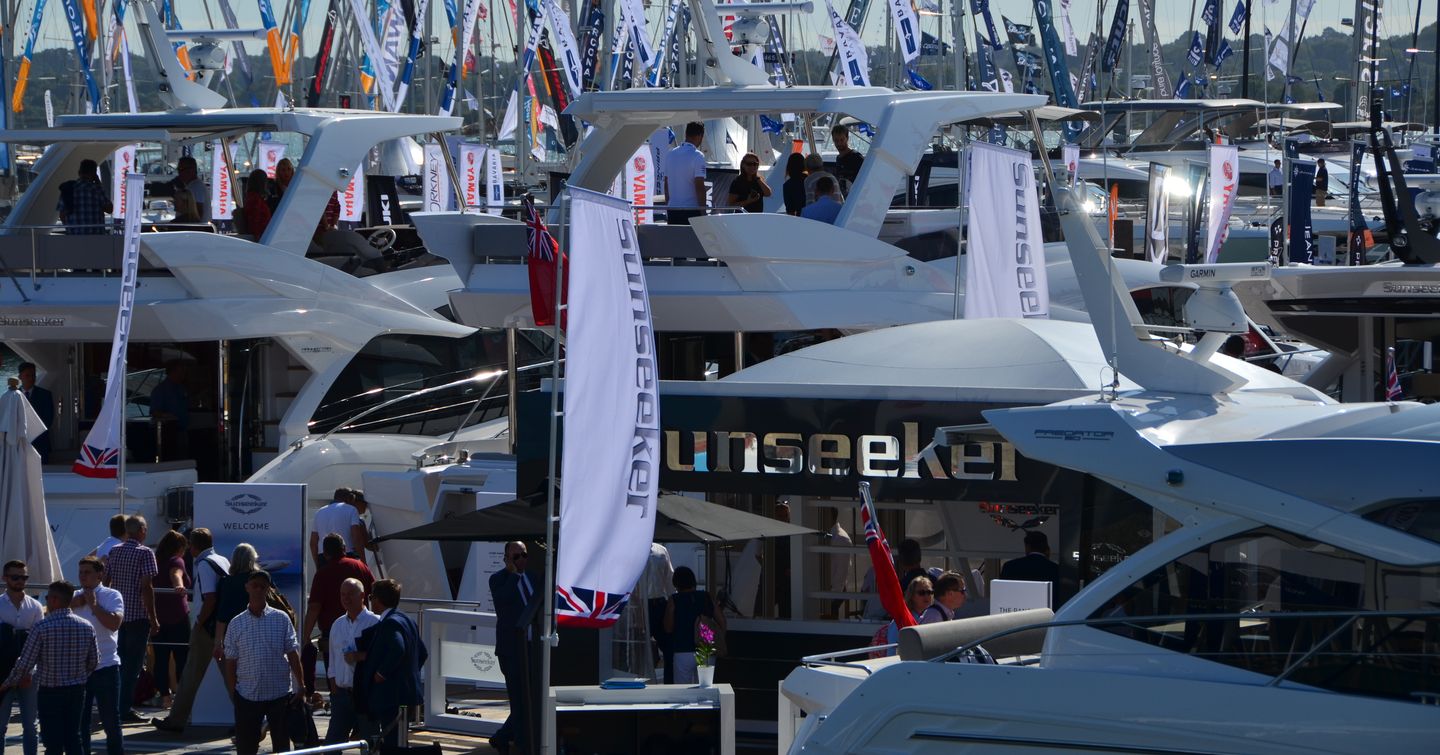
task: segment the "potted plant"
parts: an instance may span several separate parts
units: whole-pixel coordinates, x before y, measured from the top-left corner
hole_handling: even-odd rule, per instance
[[[716,636],[715,629],[706,621],[702,618],[696,625],[697,639],[695,653],[699,686],[705,687],[713,686],[715,668],[712,663],[716,650]]]

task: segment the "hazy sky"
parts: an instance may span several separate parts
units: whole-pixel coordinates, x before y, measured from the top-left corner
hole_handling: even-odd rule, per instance
[[[1155,0],[1158,32],[1166,42],[1190,29],[1192,14],[1196,25],[1203,0]],[[1316,0],[1306,34],[1317,33],[1327,27],[1339,28],[1341,18],[1353,15],[1354,0]],[[814,47],[820,34],[830,35],[824,15],[824,0],[818,0],[815,14],[790,21],[792,38],[808,47]],[[46,9],[39,47],[70,46],[69,35],[63,21],[63,3],[50,1]],[[1408,32],[1413,21],[1418,0],[1385,0],[1386,12],[1382,27],[1384,35]],[[203,8],[209,2],[215,22],[220,23],[217,0],[176,0],[177,12],[184,28],[202,28],[210,26]],[[1070,17],[1081,46],[1095,27],[1100,0],[1071,0]],[[1032,0],[991,0],[991,10],[1003,36],[1002,15],[1018,23],[1032,24],[1034,13]],[[1289,6],[1289,0],[1256,0],[1251,29],[1258,34],[1266,24],[1277,31]],[[865,30],[866,41],[876,45],[885,33],[884,0],[873,0]],[[260,23],[256,0],[231,0],[242,27],[258,27]],[[328,0],[312,0],[306,34],[308,45],[318,38]],[[14,49],[21,47],[35,0],[22,0],[14,37],[5,36]],[[657,32],[665,0],[648,0],[652,30]],[[430,7],[437,32],[445,27],[442,0],[431,0]],[[1117,0],[1103,0],[1102,38],[1108,28]],[[499,26],[508,15],[505,1],[489,0],[498,13],[494,21]],[[499,32],[495,41],[506,47],[511,46],[514,32]],[[922,20],[923,29],[935,34],[938,21],[933,16]],[[273,0],[277,15],[283,16],[287,0]],[[263,54],[264,43],[247,43],[252,54]],[[1235,0],[1223,0],[1226,21],[1235,6]],[[1138,20],[1138,0],[1131,0],[1131,17]],[[1426,1],[1427,15],[1433,18],[1436,0]],[[831,0],[842,14],[849,0]],[[436,34],[442,37],[442,50],[449,50],[448,35]],[[951,0],[938,0],[948,14]],[[948,37],[951,27],[947,17],[944,30]],[[1054,0],[1058,14],[1059,0]]]

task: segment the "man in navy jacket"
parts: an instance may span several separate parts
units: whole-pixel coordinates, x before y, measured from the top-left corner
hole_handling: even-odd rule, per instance
[[[417,705],[422,701],[421,669],[429,655],[419,636],[416,624],[410,617],[398,611],[402,586],[394,579],[376,581],[371,590],[372,610],[381,617],[373,632],[363,663],[356,676],[363,673],[367,680],[367,708],[374,725],[383,733],[383,746],[398,746],[399,725],[392,726],[399,716],[402,707]]]

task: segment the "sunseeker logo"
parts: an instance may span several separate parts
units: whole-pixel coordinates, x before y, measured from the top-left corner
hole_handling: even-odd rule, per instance
[[[1080,441],[1109,441],[1113,439],[1114,433],[1110,431],[1037,429],[1034,433],[1035,438],[1045,440]]]
[[[254,494],[242,493],[231,497],[224,502],[227,507],[239,514],[246,515],[254,514],[267,506],[268,502]]]
[[[28,316],[0,315],[0,327],[63,327],[67,321],[61,316]]]
[[[1386,282],[1382,283],[1382,292],[1387,294],[1422,295],[1440,295],[1440,284],[1425,284],[1394,282]]]
[[[1015,218],[1016,240],[1015,244],[1016,280],[1018,288],[1019,307],[1023,317],[1030,318],[1044,317],[1036,270],[1032,258],[1032,246],[1028,237],[1028,203],[1033,194],[1029,186],[1032,169],[1027,159],[1012,166],[1015,186]]]
[[[630,471],[627,484],[627,506],[637,506],[644,512],[658,482],[660,453],[658,420],[659,398],[656,390],[658,375],[655,363],[654,342],[642,263],[639,257],[632,219],[627,216],[617,219],[615,229],[625,265],[632,309],[633,344],[635,355],[635,385],[637,400],[630,454]]]

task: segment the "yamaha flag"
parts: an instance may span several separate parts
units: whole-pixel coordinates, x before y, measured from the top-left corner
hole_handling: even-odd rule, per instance
[[[556,577],[555,612],[560,626],[602,628],[615,624],[647,562],[653,540],[660,458],[659,377],[646,281],[629,203],[609,196],[571,187],[571,264],[575,269],[569,303],[577,317],[568,327],[560,511],[560,532]]]
[[[1239,159],[1238,148],[1232,145],[1217,145],[1209,146],[1210,153],[1209,212],[1207,226],[1207,239],[1205,261],[1209,265],[1218,262],[1220,250],[1228,234],[1230,217],[1238,191],[1239,169]]]
[[[1311,206],[1313,197],[1316,163],[1307,161],[1290,160],[1289,221],[1290,226],[1289,237],[1288,262],[1293,263],[1313,263],[1313,247]]]
[[[1032,161],[1028,152],[975,142],[969,150],[966,187],[969,216],[969,250],[966,257],[965,312],[966,319],[994,317],[1048,318],[1049,297],[1037,192]]]
[[[139,257],[141,212],[143,203],[145,176],[138,173],[128,173],[125,177],[125,195],[124,236],[120,295],[108,370],[104,400],[99,415],[87,435],[72,469],[75,473],[92,478],[117,478],[122,450],[122,426],[125,420],[127,375],[126,357],[136,290]]]

